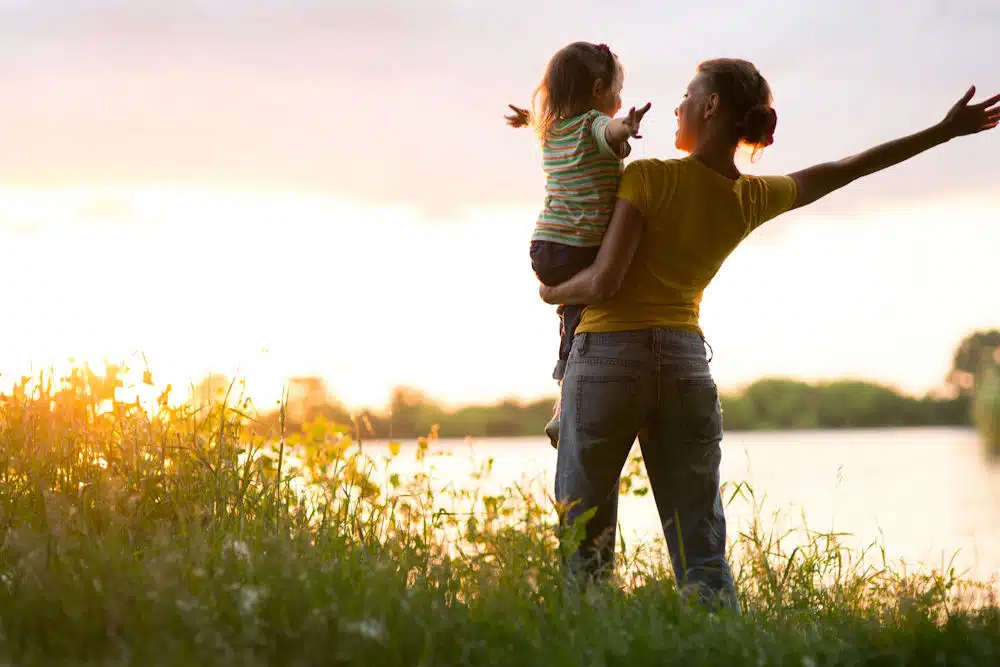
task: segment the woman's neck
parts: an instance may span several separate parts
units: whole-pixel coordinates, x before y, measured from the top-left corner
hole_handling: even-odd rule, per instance
[[[736,147],[728,142],[716,141],[709,139],[697,147],[692,153],[692,157],[713,170],[726,177],[734,180],[739,178],[741,174],[735,164],[735,157]]]

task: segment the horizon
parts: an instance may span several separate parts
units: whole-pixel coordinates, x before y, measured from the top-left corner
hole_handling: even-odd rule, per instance
[[[517,2],[487,22],[475,9],[440,0],[417,9],[386,0],[361,7],[296,1],[280,6],[266,0],[211,5],[185,0],[164,7],[103,0],[42,6],[0,1],[0,66],[8,82],[0,96],[0,265],[10,289],[0,292],[0,306],[11,324],[0,334],[0,383],[32,368],[63,367],[69,357],[96,365],[147,359],[155,377],[182,387],[214,371],[243,377],[264,406],[290,376],[319,375],[349,408],[381,406],[394,386],[412,386],[447,406],[549,398],[559,391],[550,376],[558,345],[555,309],[540,302],[527,257],[528,239],[541,201],[543,177],[531,135],[502,126],[506,103],[526,101],[549,55],[565,42],[583,38],[610,43],[626,67],[623,105],[653,104],[631,158],[675,157],[673,107],[700,59],[739,54],[756,62],[773,87],[780,119],[776,142],[748,172],[781,173],[845,155],[936,122],[972,82],[979,101],[1000,88],[987,45],[1000,8],[974,1],[955,12],[926,0],[903,7],[866,3],[804,8],[789,0],[762,2],[753,15],[766,30],[748,31],[735,2],[671,9],[640,2],[632,18],[608,19],[605,5],[580,2],[572,15]],[[943,386],[954,349],[967,333],[1000,325],[1000,294],[992,289],[1000,230],[995,137],[963,138],[765,225],[733,254],[706,292],[701,314],[718,385],[726,392],[766,376],[818,381],[855,377],[921,395]]]

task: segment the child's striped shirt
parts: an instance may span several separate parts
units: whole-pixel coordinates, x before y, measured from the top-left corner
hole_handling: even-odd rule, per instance
[[[623,161],[607,141],[605,133],[610,117],[593,109],[584,114],[555,123],[545,139],[543,147],[543,168],[547,177],[545,203],[532,236],[532,241],[549,241],[575,246],[599,246],[613,211]]]

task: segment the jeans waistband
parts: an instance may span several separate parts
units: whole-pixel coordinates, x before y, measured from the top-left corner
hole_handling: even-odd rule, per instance
[[[700,333],[687,330],[663,327],[657,327],[648,329],[607,332],[587,332],[577,335],[584,336],[590,345],[633,343],[646,342],[664,345],[675,344],[681,346],[700,346],[708,343]]]
[[[606,332],[587,332],[576,334],[583,349],[592,347],[630,345],[641,345],[650,349],[655,349],[663,351],[674,350],[681,353],[690,352],[704,354],[707,348],[709,355],[707,361],[711,362],[714,352],[710,345],[701,333],[688,330],[664,327],[654,327],[649,329]]]
[[[577,362],[584,365],[597,363],[631,367],[635,368],[654,367],[686,375],[709,376],[710,348],[700,333],[684,330],[665,328],[651,328],[644,330],[609,332],[584,332],[576,335],[567,371]]]

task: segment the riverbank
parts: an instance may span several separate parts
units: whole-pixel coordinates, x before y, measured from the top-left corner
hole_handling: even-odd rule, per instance
[[[739,391],[724,392],[720,395],[727,430],[749,431],[940,426],[967,426],[971,424],[969,395],[947,398],[934,395],[912,396],[886,385],[860,380],[845,380],[817,383],[778,378],[760,379]],[[348,426],[356,437],[382,439],[414,439],[436,427],[442,438],[535,436],[541,434],[551,416],[555,397],[527,402],[512,399],[489,405],[471,405],[447,408],[419,390],[397,387],[385,409],[365,409],[351,412],[333,398],[320,378],[296,378],[291,382],[286,421],[296,427],[320,417]],[[260,416],[265,430],[277,428],[279,415],[276,410]],[[223,378],[217,378],[215,390],[228,386]],[[201,395],[218,395],[208,387]]]

